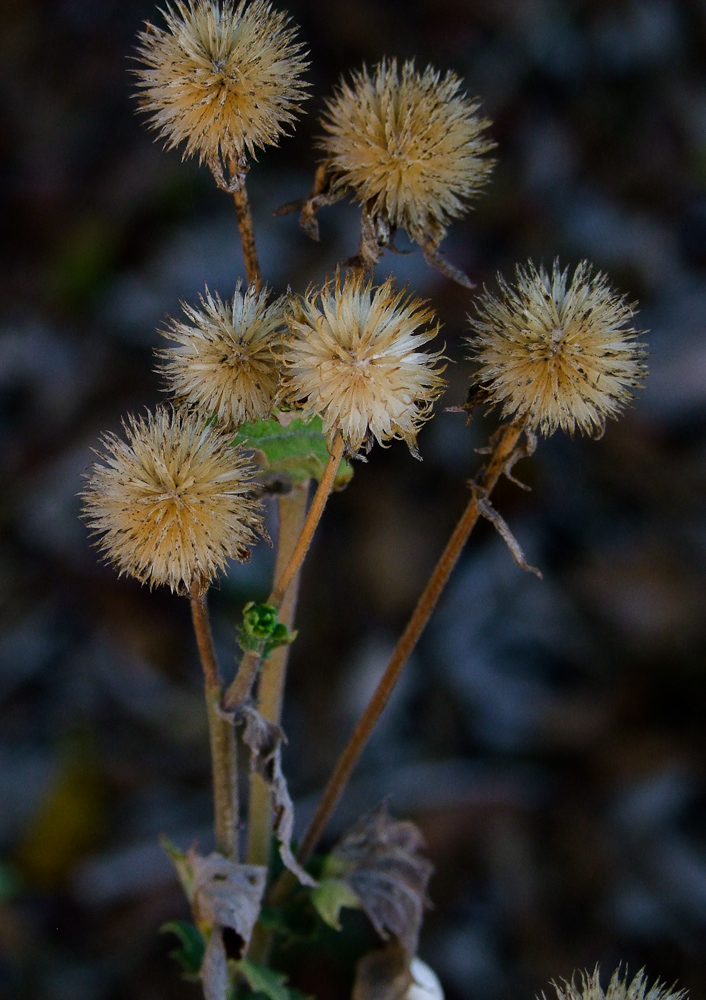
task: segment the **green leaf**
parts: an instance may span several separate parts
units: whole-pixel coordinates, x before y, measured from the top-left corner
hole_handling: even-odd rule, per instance
[[[329,459],[329,452],[320,417],[314,417],[306,420],[299,418],[287,420],[288,414],[283,414],[284,424],[275,415],[267,420],[242,424],[232,443],[256,452],[259,463],[269,472],[285,476],[295,482],[302,482],[311,478],[319,480]],[[353,471],[349,463],[342,459],[337,475],[334,488],[341,489],[352,479]]]
[[[160,841],[161,845],[168,855],[174,866],[180,882],[190,904],[193,899],[193,891],[194,875],[193,866],[188,855],[163,836]]]
[[[335,878],[325,878],[311,892],[311,900],[318,913],[327,924],[337,930],[341,930],[340,917],[340,910],[345,907],[354,909],[360,907],[359,899],[353,890],[343,880]]]
[[[290,992],[286,985],[287,976],[245,958],[238,963],[238,968],[248,983],[253,992],[263,994],[271,1000],[290,1000]]]
[[[181,965],[184,979],[197,980],[203,961],[205,950],[205,941],[199,929],[192,923],[185,921],[170,921],[160,928],[160,933],[172,933],[179,939],[181,946],[170,951],[169,955]]]
[[[243,624],[237,628],[238,641],[243,651],[258,652],[262,651],[263,658],[267,659],[277,647],[292,643],[296,637],[296,631],[290,632],[288,628],[277,620],[278,612],[274,606],[266,603],[257,604],[250,602],[243,608]]]

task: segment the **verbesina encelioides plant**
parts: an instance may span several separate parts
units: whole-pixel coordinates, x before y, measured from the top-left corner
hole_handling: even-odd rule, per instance
[[[326,858],[311,866],[311,854],[479,516],[492,521],[521,567],[531,570],[509,528],[489,500],[494,487],[536,444],[536,433],[597,433],[626,406],[645,373],[631,306],[585,261],[574,268],[518,265],[513,284],[500,277],[496,294],[486,290],[470,303],[469,355],[474,367],[467,401],[455,409],[494,408],[501,415],[483,466],[468,484],[467,504],[336,767],[295,854],[292,845],[293,811],[281,765],[281,707],[300,569],[329,495],[353,475],[348,461],[399,438],[417,458],[417,434],[444,388],[442,353],[425,348],[440,328],[429,306],[388,280],[376,286],[371,270],[402,227],[430,264],[468,288],[472,284],[438,250],[449,223],[465,213],[490,176],[488,125],[456,75],[389,59],[353,74],[328,101],[321,125],[320,160],[311,195],[278,211],[300,210],[303,229],[318,239],[317,211],[347,195],[361,205],[361,239],[357,254],[304,293],[277,295],[263,286],[245,180],[256,150],[276,142],[294,120],[306,91],[304,50],[289,19],[262,0],[235,5],[229,0],[176,0],[165,8],[160,26],[148,24],[139,36],[137,80],[140,108],[166,145],[209,165],[217,184],[234,196],[247,278],[228,300],[206,288],[197,304],[183,304],[183,317],[166,319],[158,367],[172,400],[149,415],[126,418],[125,439],[107,434],[83,495],[85,517],[104,555],[120,572],[188,596],[204,675],[213,769],[216,850],[204,858],[194,846],[186,855],[166,843],[192,908],[193,924],[169,924],[184,944],[178,958],[211,1000],[260,992],[279,1000],[296,993],[268,963],[273,936],[293,933],[284,914],[294,905],[310,908],[337,930],[342,907],[362,908],[386,945],[359,961],[354,994],[360,999],[405,997],[418,981],[439,993],[433,974],[415,955],[431,866],[415,826],[391,819],[382,807],[363,817]],[[278,506],[277,557],[271,594],[264,604],[247,603],[237,631],[242,654],[235,676],[226,687],[215,656],[207,610],[207,590],[230,558],[245,561],[260,534],[268,495]],[[604,996],[596,974],[556,989],[560,1000],[664,1000],[667,992],[614,978]],[[249,751],[247,818],[240,817],[236,729]],[[270,864],[273,839],[278,844],[280,864]],[[238,946],[226,951],[224,931]],[[309,482],[318,484],[309,504]]]

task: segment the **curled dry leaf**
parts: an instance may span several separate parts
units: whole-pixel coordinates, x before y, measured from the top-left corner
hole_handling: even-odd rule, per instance
[[[330,863],[358,898],[361,907],[365,912],[382,938],[387,940],[391,935],[398,940],[410,958],[416,954],[428,882],[433,870],[432,864],[419,853],[424,844],[421,833],[412,822],[392,820],[387,811],[387,803],[383,804],[376,809],[360,818],[334,849],[330,857]]]
[[[283,863],[299,880],[302,884],[314,887],[318,884],[297,862],[291,850],[291,841],[294,823],[294,814],[293,805],[282,770],[281,761],[281,749],[285,736],[281,728],[265,719],[253,708],[247,707],[242,710],[244,725],[243,739],[251,752],[251,768],[259,773],[270,786],[272,796],[274,815],[274,831],[280,845],[279,849]]]
[[[187,856],[193,872],[193,892],[192,907],[197,924],[231,929],[244,941],[244,949],[248,946],[254,925],[258,918],[266,883],[267,869],[263,866],[238,864],[215,852],[205,857],[199,856],[192,847]]]

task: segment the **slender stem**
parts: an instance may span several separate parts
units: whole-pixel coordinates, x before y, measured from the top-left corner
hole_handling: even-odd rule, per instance
[[[291,556],[268,599],[268,603],[279,609],[305,558],[334,483],[344,449],[344,441],[338,433],[332,445],[332,450]],[[262,661],[262,654],[257,652],[245,652],[242,658],[236,676],[225,694],[224,707],[232,711],[242,705],[250,695]]]
[[[431,575],[428,582],[392,655],[377,688],[357,725],[336,766],[323,794],[315,814],[298,850],[298,860],[302,863],[306,861],[319,839],[340,797],[380,715],[386,705],[404,666],[431,615],[443,589],[480,514],[476,492],[474,492]],[[515,423],[504,426],[497,438],[493,451],[479,484],[480,489],[487,495],[493,490],[522,433],[522,425]]]
[[[344,440],[338,432],[332,446],[328,461],[316,491],[300,534],[286,567],[276,579],[276,583],[268,602],[279,609],[292,582],[297,574],[305,558],[333,486],[344,451]]]
[[[247,861],[251,864],[268,865],[272,830],[271,790],[269,784],[258,774],[253,772],[250,781],[250,790],[247,833]],[[305,521],[308,490],[308,482],[293,485],[292,490],[278,498],[279,520],[275,580],[279,577],[288,564]],[[280,722],[287,663],[290,645],[283,645],[274,650],[270,658],[264,661],[259,683],[257,707],[261,715],[267,720],[276,724]],[[298,591],[299,573],[287,592],[279,613],[279,621],[291,629],[294,623]]]
[[[241,171],[238,175],[238,186],[233,194],[242,246],[248,285],[253,286],[259,291],[262,284],[260,268],[256,247],[252,216],[246,188],[246,173]]]
[[[208,718],[213,778],[214,802],[214,825],[216,849],[229,858],[237,858],[238,820],[237,763],[234,728],[228,719],[224,718],[220,711],[221,689],[220,674],[213,644],[205,593],[201,593],[195,585],[191,593],[191,605],[192,619],[205,679],[205,693]]]

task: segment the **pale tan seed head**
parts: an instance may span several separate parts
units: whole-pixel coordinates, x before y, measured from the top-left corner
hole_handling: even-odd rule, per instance
[[[366,67],[352,75],[351,82],[342,82],[333,98],[329,99],[323,124],[326,134],[320,142],[334,191],[348,192],[391,225],[404,228],[415,242],[439,244],[449,222],[465,213],[469,202],[485,183],[493,163],[484,155],[495,145],[482,134],[490,123],[476,114],[479,104],[462,93],[462,81],[450,71],[443,77],[430,66],[420,74],[411,62],[405,62],[400,72],[395,60],[383,60],[370,72]]]
[[[285,326],[283,297],[268,304],[268,292],[250,287],[243,292],[239,281],[232,300],[226,302],[206,289],[198,308],[182,303],[187,322],[171,319],[162,334],[177,345],[157,352],[164,362],[160,367],[169,389],[179,401],[198,407],[208,415],[216,415],[218,423],[234,429],[245,421],[255,421],[269,417],[277,390],[281,363],[272,350],[280,343]]]
[[[391,279],[376,288],[360,276],[349,272],[344,280],[339,273],[320,290],[293,301],[288,319],[291,335],[284,352],[283,393],[286,399],[309,414],[319,414],[330,442],[339,430],[351,453],[377,440],[381,444],[393,438],[403,439],[416,456],[416,437],[421,424],[431,416],[431,407],[444,385],[437,363],[441,354],[427,354],[419,349],[439,332],[432,311],[420,300],[406,297],[404,292],[395,292]]]
[[[259,504],[253,493],[253,471],[244,457],[230,445],[230,437],[208,425],[204,416],[162,406],[144,418],[130,417],[124,426],[127,442],[110,433],[101,440],[104,449],[89,476],[83,496],[85,518],[98,539],[99,549],[121,574],[128,574],[151,586],[163,584],[180,593],[188,592],[194,585],[203,590],[231,558],[247,562],[258,532],[264,531]]]
[[[306,66],[302,45],[294,40],[294,29],[286,15],[274,10],[266,0],[241,1],[236,7],[232,0],[177,0],[163,10],[165,28],[149,25],[139,36],[138,58],[143,65],[137,72],[141,106],[150,116],[149,122],[170,149],[184,143],[184,157],[198,155],[199,162],[207,162],[218,182],[224,184],[223,163],[234,173],[232,160],[242,163],[246,153],[253,157],[257,148],[276,143],[291,121],[308,85],[300,78]]]
[[[627,974],[621,975],[620,968],[615,971],[606,990],[601,987],[599,976],[599,970],[597,966],[593,973],[581,972],[573,976],[571,982],[565,981],[552,984],[556,992],[557,1000],[685,1000],[686,991],[666,987],[658,981],[648,987],[644,969],[640,971],[629,982]]]
[[[551,273],[530,263],[525,268],[517,267],[514,287],[498,276],[500,294],[496,298],[486,290],[475,302],[476,315],[470,318],[474,336],[468,339],[478,368],[473,380],[487,392],[490,401],[501,406],[504,418],[526,419],[529,428],[548,435],[558,429],[600,434],[607,418],[616,416],[631,399],[632,391],[645,376],[644,346],[636,341],[637,331],[631,326],[635,308],[609,287],[606,275],[595,273],[585,260],[577,266],[570,282],[568,269],[561,270],[557,260]]]

